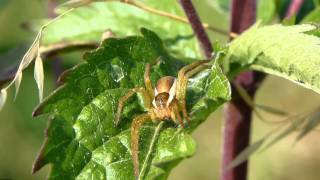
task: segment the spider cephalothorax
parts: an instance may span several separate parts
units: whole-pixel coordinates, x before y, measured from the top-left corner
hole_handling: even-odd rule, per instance
[[[206,63],[208,63],[208,60],[200,60],[202,61],[197,61],[180,69],[177,78],[169,76],[162,77],[158,80],[155,88],[154,89],[150,80],[150,64],[146,64],[145,75],[144,73],[145,88],[141,87],[132,89],[124,96],[120,99],[115,119],[116,126],[120,121],[121,114],[124,104],[130,97],[136,93],[141,93],[147,112],[138,116],[134,118],[131,128],[131,147],[135,178],[139,177],[138,145],[139,135],[139,129],[142,124],[147,121],[154,121],[172,120],[176,123],[181,125],[184,129],[183,117],[188,123],[189,121],[188,114],[186,108],[186,102],[185,100],[187,84],[189,78],[200,71],[209,67]],[[183,119],[180,114],[182,111]]]

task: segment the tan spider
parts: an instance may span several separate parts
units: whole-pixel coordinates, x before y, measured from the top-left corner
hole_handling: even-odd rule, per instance
[[[142,124],[147,121],[152,121],[154,122],[159,121],[168,120],[172,119],[175,123],[180,124],[184,129],[184,123],[182,118],[179,112],[182,112],[183,116],[187,123],[189,122],[188,114],[186,108],[186,102],[185,100],[187,84],[189,78],[199,72],[209,67],[208,64],[209,60],[201,60],[192,63],[183,67],[178,73],[178,77],[167,76],[160,78],[157,82],[155,89],[154,90],[150,78],[150,73],[151,65],[149,64],[146,65],[145,72],[144,76],[145,88],[141,87],[131,89],[127,94],[120,99],[115,119],[115,124],[118,125],[120,121],[120,117],[123,109],[124,104],[130,97],[136,93],[141,93],[147,112],[136,117],[134,119],[131,126],[131,146],[132,156],[134,168],[134,174],[137,179],[139,176],[139,166],[138,151],[139,129]]]

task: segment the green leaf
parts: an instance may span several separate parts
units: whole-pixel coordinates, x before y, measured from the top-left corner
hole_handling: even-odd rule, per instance
[[[320,23],[320,7],[317,7],[317,8],[310,12],[302,21],[302,23]]]
[[[111,30],[116,37],[124,37],[130,35],[138,34],[141,27],[145,27],[156,32],[164,38],[164,42],[168,45],[170,51],[185,57],[198,58],[201,56],[200,51],[192,30],[189,24],[147,12],[132,5],[115,1],[110,1],[108,2],[102,2],[92,3],[86,6],[80,7],[75,9],[58,20],[54,23],[47,27],[43,35],[43,45],[47,46],[63,42],[69,42],[74,41],[79,42],[89,42],[100,41],[103,33],[108,30]],[[180,6],[176,1],[166,0],[157,1],[147,0],[143,2],[149,6],[158,10],[165,11],[178,16],[184,17],[184,14]]]
[[[279,76],[292,81],[302,86],[313,90],[320,94],[320,38],[307,33],[311,31],[319,31],[315,25],[298,25],[290,26],[276,25],[260,27],[257,23],[247,31],[230,43],[229,50],[225,59],[232,64],[225,70],[229,70],[229,74],[234,75],[241,70],[252,69]]]
[[[171,57],[159,37],[149,30],[142,29],[142,36],[133,36],[125,38],[109,38],[96,50],[84,55],[85,63],[76,66],[62,75],[61,80],[65,83],[43,101],[34,112],[34,115],[49,113],[51,119],[46,134],[46,139],[34,165],[33,172],[37,171],[46,164],[53,164],[48,179],[134,179],[130,145],[130,125],[133,118],[145,111],[140,96],[133,97],[126,105],[122,117],[122,121],[117,128],[113,124],[119,99],[131,88],[144,86],[143,76],[146,63],[153,62],[161,56],[161,63],[154,66],[151,72],[151,79],[153,84],[162,76],[168,75],[176,76],[178,70],[187,62]],[[143,170],[145,179],[166,179],[172,168],[185,158],[192,156],[195,151],[195,143],[188,132],[193,130],[224,102],[230,99],[230,84],[217,65],[213,64],[211,69],[202,72],[189,80],[187,94],[187,107],[191,114],[190,127],[183,129],[177,129],[175,124],[170,121],[165,121],[162,128],[153,123],[147,123],[141,128],[139,144],[139,163]]]

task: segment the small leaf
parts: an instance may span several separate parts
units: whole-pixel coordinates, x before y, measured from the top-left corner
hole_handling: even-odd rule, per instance
[[[239,165],[244,162],[253,154],[261,147],[266,139],[266,137],[255,142],[251,145],[245,148],[233,161],[229,164],[227,169],[231,169]]]
[[[41,103],[43,95],[44,78],[43,64],[42,59],[40,55],[38,55],[35,61],[34,73],[34,77],[38,87],[39,93],[39,99]]]
[[[3,108],[6,101],[7,96],[7,92],[6,89],[2,89],[0,92],[0,110]]]
[[[310,115],[307,119],[305,123],[306,123],[299,134],[296,139],[296,141],[298,141],[304,137],[314,129],[320,124],[320,109],[318,108],[317,110]]]

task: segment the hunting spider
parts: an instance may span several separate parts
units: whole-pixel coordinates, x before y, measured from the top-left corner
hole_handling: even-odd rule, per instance
[[[120,121],[120,117],[123,109],[124,103],[132,96],[136,93],[141,93],[143,100],[145,107],[146,105],[147,112],[138,116],[134,118],[131,127],[131,146],[132,156],[134,168],[134,174],[137,180],[139,176],[139,167],[138,150],[139,130],[140,126],[144,123],[148,121],[154,121],[152,122],[168,120],[172,119],[176,124],[180,124],[184,129],[184,123],[182,118],[180,114],[182,112],[183,117],[188,124],[189,122],[188,114],[186,108],[186,100],[185,100],[187,84],[189,78],[199,72],[209,67],[207,63],[210,62],[207,60],[201,60],[192,63],[181,68],[178,74],[177,78],[171,76],[167,76],[163,77],[158,80],[155,88],[154,89],[150,80],[150,73],[151,65],[147,64],[145,68],[144,80],[145,84],[145,88],[141,87],[134,88],[130,90],[126,95],[122,97],[119,101],[118,107],[115,119],[115,124],[118,125]]]

